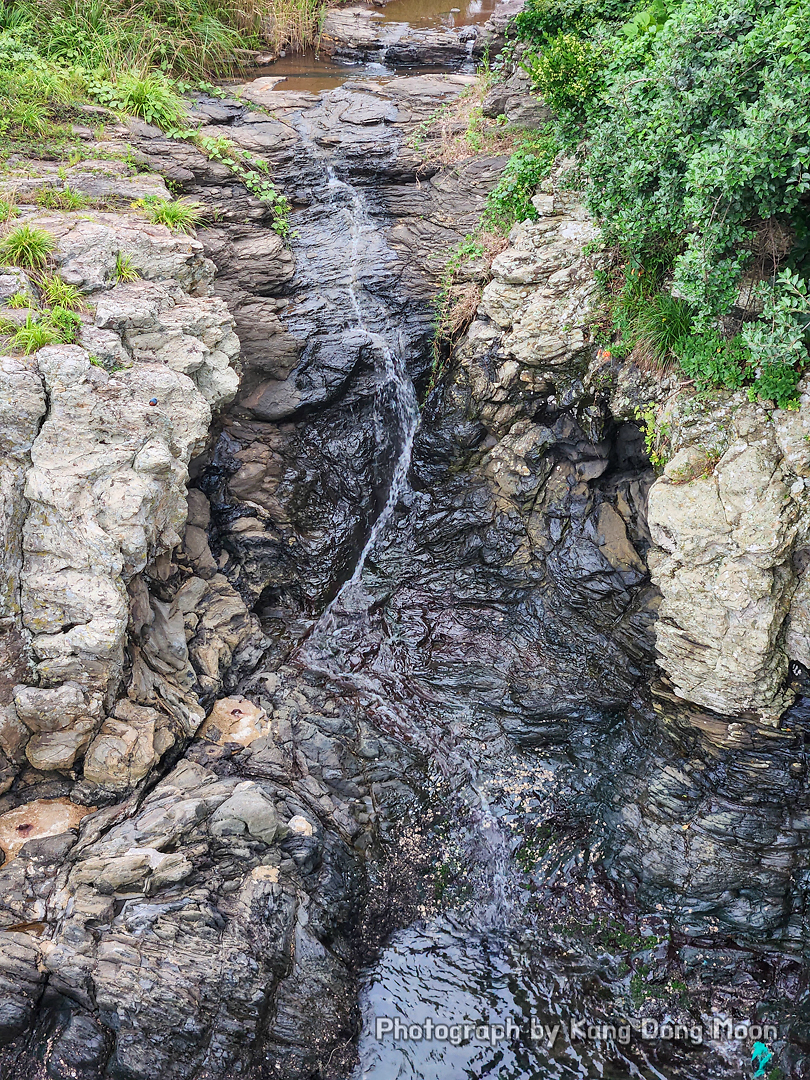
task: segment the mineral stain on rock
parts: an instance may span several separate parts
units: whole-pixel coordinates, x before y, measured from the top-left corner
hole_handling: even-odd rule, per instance
[[[0,847],[7,863],[18,855],[24,844],[30,841],[59,835],[78,828],[83,819],[88,815],[95,812],[96,808],[78,805],[65,798],[37,799],[0,814]]]

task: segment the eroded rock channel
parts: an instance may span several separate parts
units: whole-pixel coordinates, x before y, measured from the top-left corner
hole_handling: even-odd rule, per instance
[[[672,387],[597,353],[588,333],[596,231],[574,194],[549,181],[535,198],[539,219],[515,227],[443,376],[431,389],[433,295],[446,252],[473,227],[504,160],[477,156],[445,168],[427,165],[411,135],[473,79],[449,72],[351,83],[318,96],[247,84],[238,99],[197,99],[193,115],[202,128],[266,159],[293,205],[288,243],[273,232],[270,212],[223,165],[139,122],[107,129],[107,151],[125,148],[135,166],[89,157],[69,170],[70,185],[121,203],[86,214],[24,212],[56,237],[55,265],[89,300],[79,344],[1,360],[5,567],[0,896],[0,1069],[5,1077],[98,1080],[434,1076],[741,1076],[747,1048],[710,1040],[625,1046],[608,1037],[577,1048],[536,1040],[506,1051],[448,1045],[439,1059],[380,1045],[369,1036],[373,1015],[410,1003],[422,1019],[439,994],[465,1018],[649,1015],[689,1020],[689,994],[702,1007],[780,1024],[784,1060],[802,1072],[808,805],[800,676],[808,657],[805,587],[809,408],[781,415],[727,394],[722,441],[708,470],[697,448],[706,418],[698,403],[672,415],[673,459],[657,480],[636,421],[637,406]],[[146,223],[126,205],[168,182],[201,202],[208,222],[192,239]],[[36,287],[20,270],[0,275],[0,297]],[[56,170],[40,162],[19,191],[56,183]],[[115,280],[121,254],[132,257],[139,280]]]

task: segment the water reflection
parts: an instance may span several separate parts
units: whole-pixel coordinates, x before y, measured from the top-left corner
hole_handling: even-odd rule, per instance
[[[393,0],[380,10],[385,21],[408,23],[414,28],[437,27],[456,27],[486,23],[496,8],[498,0],[449,0],[409,0]]]

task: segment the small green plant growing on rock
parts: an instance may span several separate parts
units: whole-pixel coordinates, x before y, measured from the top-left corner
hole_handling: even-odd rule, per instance
[[[35,197],[36,203],[43,207],[71,211],[81,209],[87,204],[88,200],[83,193],[76,191],[66,184],[61,190],[42,188],[38,191]]]
[[[226,165],[242,183],[250,193],[272,208],[273,218],[272,227],[277,234],[285,238],[290,236],[289,214],[291,209],[288,199],[276,187],[269,175],[269,165],[265,160],[254,155],[238,146],[225,136],[215,137],[200,135],[193,131],[177,132],[178,137],[190,138],[210,159]]]
[[[640,302],[632,319],[632,333],[635,340],[635,353],[658,366],[663,366],[672,355],[673,351],[689,334],[692,324],[692,314],[688,304],[666,292],[662,292]]]
[[[33,300],[29,295],[22,291],[18,291],[10,296],[6,302],[6,307],[13,309],[25,309],[33,306]]]
[[[164,130],[177,129],[185,118],[185,105],[171,80],[159,70],[146,73],[128,72],[120,76],[115,83],[102,82],[91,85],[91,91],[96,99],[113,110],[138,117]]]
[[[635,418],[639,421],[645,444],[645,449],[652,465],[657,471],[663,469],[669,459],[667,448],[670,435],[670,429],[668,424],[659,422],[659,410],[655,403],[650,403],[645,406],[638,406],[635,410]]]
[[[156,224],[162,224],[174,232],[190,233],[202,216],[202,207],[197,203],[193,203],[182,200],[170,201],[155,197],[149,197],[138,201],[133,205],[143,209],[150,221]]]
[[[23,326],[19,327],[11,338],[11,346],[27,354],[35,352],[48,345],[60,343],[60,332],[46,320],[39,320],[29,316]]]
[[[14,203],[13,197],[7,198],[0,198],[0,223],[5,223],[18,214],[18,211]]]
[[[113,278],[116,283],[126,283],[135,281],[139,279],[139,275],[133,264],[131,256],[118,252],[116,256],[116,261],[113,273]]]
[[[78,327],[81,323],[81,318],[76,312],[62,306],[54,306],[48,314],[46,321],[57,333],[61,343],[75,342]]]
[[[56,274],[42,276],[38,283],[46,302],[50,305],[73,311],[83,307],[83,298],[79,289],[75,286],[66,282]]]
[[[44,267],[55,243],[53,237],[45,231],[24,224],[9,232],[0,242],[0,262],[30,269],[39,269]]]
[[[510,157],[498,182],[488,196],[482,222],[484,227],[500,229],[505,232],[517,221],[537,218],[537,212],[531,200],[539,183],[548,177],[560,146],[553,134],[545,132],[539,132],[526,138]]]

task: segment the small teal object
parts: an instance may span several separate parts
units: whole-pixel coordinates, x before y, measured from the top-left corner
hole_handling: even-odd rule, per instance
[[[157,398],[154,398],[150,399],[149,404],[151,406],[155,406],[159,403]]]
[[[752,1059],[752,1067],[756,1065],[756,1070],[753,1074],[753,1078],[764,1077],[766,1068],[769,1063],[773,1058],[773,1054],[764,1043],[758,1041],[753,1044],[751,1059]]]

